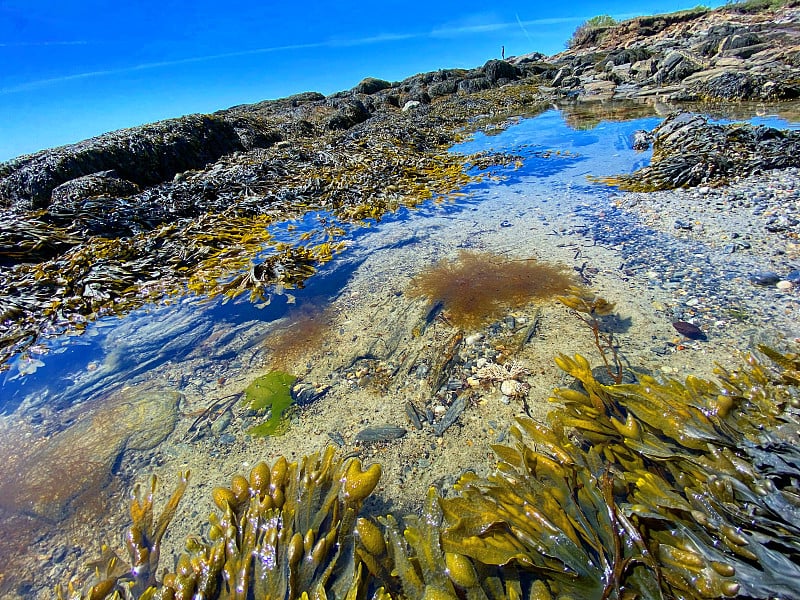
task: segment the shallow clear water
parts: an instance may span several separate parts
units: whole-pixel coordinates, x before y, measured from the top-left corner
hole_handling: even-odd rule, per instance
[[[591,129],[577,130],[568,125],[559,110],[551,110],[533,118],[524,119],[493,135],[477,133],[469,141],[453,146],[452,152],[468,154],[487,150],[517,154],[525,160],[520,168],[493,169],[502,179],[468,186],[466,198],[440,203],[432,202],[412,210],[403,209],[368,228],[342,224],[352,245],[307,282],[304,289],[276,291],[267,307],[258,307],[243,299],[227,302],[189,297],[163,305],[142,307],[123,318],[108,317],[89,325],[84,335],[50,339],[42,353],[30,352],[13,360],[0,385],[0,411],[8,413],[25,401],[32,407],[47,402],[74,404],[127,378],[188,355],[213,326],[234,329],[249,323],[268,323],[284,318],[295,303],[321,305],[337,295],[363,259],[381,246],[381,235],[401,227],[414,229],[414,237],[403,240],[403,245],[433,244],[441,225],[432,215],[462,215],[480,205],[482,211],[501,211],[505,218],[498,222],[510,226],[510,218],[551,222],[554,230],[587,236],[594,241],[619,248],[629,267],[637,265],[635,241],[660,237],[627,214],[608,207],[608,199],[615,191],[591,182],[587,176],[605,176],[631,172],[648,164],[652,153],[632,150],[632,136],[635,131],[653,129],[662,119],[653,117],[620,122],[601,122]],[[294,242],[301,233],[320,229],[320,218],[331,224],[331,215],[311,212],[302,219],[275,224],[270,228],[275,241]],[[751,123],[781,128],[800,128],[800,123],[792,123],[774,115],[751,118]],[[102,378],[93,373],[113,354],[116,358],[113,373],[102,369]]]
[[[339,292],[358,265],[359,257],[372,253],[381,231],[401,222],[420,230],[416,239],[404,243],[427,244],[426,217],[440,213],[458,214],[486,201],[485,194],[499,185],[493,182],[470,186],[468,199],[451,201],[444,205],[432,203],[411,211],[404,209],[370,228],[346,226],[352,246],[308,281],[306,288],[276,293],[268,306],[259,308],[244,299],[228,302],[187,298],[166,305],[142,307],[123,318],[109,317],[88,326],[85,335],[60,338],[48,341],[49,352],[41,354],[29,353],[13,361],[0,386],[3,411],[8,412],[24,401],[33,406],[46,402],[74,404],[131,376],[186,356],[212,327],[224,324],[231,328],[252,322],[268,323],[284,317],[294,302],[323,304]],[[600,197],[610,192],[586,180],[587,175],[610,175],[634,170],[649,163],[649,153],[639,153],[631,149],[631,135],[638,129],[650,129],[659,123],[658,117],[618,123],[603,123],[588,131],[574,130],[565,123],[559,111],[551,110],[537,117],[524,120],[493,137],[478,133],[471,141],[455,146],[452,151],[466,154],[487,150],[519,153],[525,160],[520,169],[502,169],[502,186],[512,186],[535,177],[537,187],[591,190]],[[311,213],[304,218],[274,225],[270,230],[276,241],[294,242],[301,233],[318,229],[320,217],[330,219],[329,215]],[[119,356],[113,373],[99,368],[112,355]]]
[[[613,208],[613,200],[621,192],[592,182],[587,176],[605,176],[630,172],[648,164],[651,154],[632,150],[632,133],[658,125],[658,116],[620,122],[601,122],[591,129],[576,130],[568,125],[562,113],[553,109],[531,119],[524,119],[493,135],[479,134],[451,150],[465,154],[486,150],[519,154],[522,165],[490,169],[483,181],[466,187],[463,197],[428,202],[414,209],[402,209],[374,224],[344,227],[349,246],[310,278],[303,289],[275,290],[268,305],[257,307],[244,299],[226,302],[189,297],[142,308],[122,318],[107,318],[90,325],[84,335],[49,340],[49,351],[17,357],[0,381],[0,411],[7,413],[9,428],[17,419],[48,426],[41,436],[69,428],[70,423],[58,423],[59,411],[88,406],[125,385],[153,383],[199,399],[216,398],[227,379],[244,380],[265,365],[265,341],[278,328],[284,327],[307,307],[319,308],[337,304],[342,331],[352,319],[355,337],[374,323],[360,324],[358,318],[388,323],[386,302],[400,301],[404,284],[421,269],[465,249],[558,262],[580,273],[582,280],[631,312],[628,321],[641,330],[625,342],[632,355],[643,357],[663,352],[672,320],[697,317],[720,344],[732,345],[743,329],[730,326],[724,315],[730,307],[748,306],[756,328],[761,320],[788,327],[768,304],[754,303],[755,294],[767,293],[742,284],[741,276],[756,268],[746,256],[719,256],[717,250],[646,227],[633,214]],[[191,447],[176,434],[162,454],[174,470],[196,460],[208,474],[228,476],[245,461],[235,456],[221,466],[234,442],[214,440],[210,451]],[[270,230],[276,240],[290,242],[331,222],[329,215],[314,213],[296,221],[276,224]],[[0,535],[4,520],[28,514],[26,507],[0,506]],[[791,124],[771,117],[760,122],[783,128]],[[329,353],[347,355],[344,346]],[[185,432],[188,412],[178,429]]]

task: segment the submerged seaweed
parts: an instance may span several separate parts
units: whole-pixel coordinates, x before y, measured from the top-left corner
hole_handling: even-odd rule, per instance
[[[413,297],[428,297],[433,303],[434,308],[440,305],[447,311],[447,319],[460,328],[473,328],[499,316],[505,310],[523,305],[535,299],[546,298],[562,292],[575,282],[563,268],[531,259],[511,259],[486,253],[462,251],[455,260],[443,260],[428,270],[417,275],[412,281],[407,294]]]
[[[320,232],[297,233],[293,240],[277,242],[267,229],[274,223],[316,211],[341,224],[376,220],[401,206],[414,206],[433,198],[445,198],[484,174],[470,172],[471,158],[447,152],[448,147],[463,137],[465,125],[476,129],[482,121],[472,117],[489,114],[503,118],[536,105],[535,86],[519,84],[477,93],[466,104],[456,98],[439,100],[414,117],[395,109],[345,132],[328,126],[334,110],[321,97],[285,113],[278,104],[257,105],[245,110],[247,119],[259,123],[259,129],[285,128],[284,142],[224,156],[204,170],[179,173],[175,179],[126,197],[94,196],[54,202],[44,210],[29,211],[2,210],[0,230],[0,370],[8,369],[8,359],[32,346],[43,336],[83,330],[88,322],[109,314],[125,314],[144,304],[187,292],[229,298],[246,294],[255,302],[267,301],[272,286],[301,287],[317,268],[344,248],[344,229],[322,222]],[[482,155],[479,161],[482,169],[507,160],[504,156]]]
[[[294,375],[281,371],[273,371],[254,380],[244,391],[244,402],[250,410],[263,412],[269,409],[270,417],[264,422],[248,429],[247,433],[254,436],[265,436],[272,435],[278,432],[282,416],[285,410],[292,404],[293,400],[291,389],[297,379]]]
[[[175,509],[185,478],[163,517],[153,524],[151,496],[133,501],[133,525],[128,536],[129,567],[110,550],[96,564],[95,580],[81,592],[74,587],[60,593],[71,598],[109,598],[118,593],[139,598],[515,598],[764,598],[800,596],[800,451],[797,447],[800,357],[760,348],[778,367],[771,370],[751,357],[740,371],[718,370],[718,382],[691,377],[684,382],[643,377],[639,383],[603,385],[594,378],[590,364],[582,357],[558,356],[557,365],[582,383],[583,391],[556,388],[551,399],[561,407],[551,412],[547,426],[522,417],[511,431],[513,444],[493,446],[499,460],[493,473],[484,479],[470,472],[462,474],[452,497],[440,498],[432,489],[421,516],[369,518],[358,514],[363,501],[374,489],[381,472],[377,464],[363,471],[359,462],[336,459],[332,449],[291,464],[281,457],[271,468],[261,462],[247,477],[235,475],[229,487],[214,489],[213,500],[222,513],[212,515],[208,541],[191,536],[175,570],[154,581],[158,541]]]

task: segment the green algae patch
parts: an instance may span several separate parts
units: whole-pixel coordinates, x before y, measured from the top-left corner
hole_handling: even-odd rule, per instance
[[[298,378],[286,372],[275,370],[256,379],[245,389],[245,397],[244,401],[247,407],[256,411],[264,411],[271,408],[270,418],[266,421],[247,430],[248,434],[259,437],[273,435],[278,432],[283,413],[292,403],[291,387]]]

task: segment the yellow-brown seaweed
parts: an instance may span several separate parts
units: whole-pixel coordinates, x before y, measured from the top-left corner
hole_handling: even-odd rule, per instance
[[[213,515],[207,541],[192,536],[174,571],[154,582],[157,543],[182,491],[173,496],[165,516],[153,525],[151,495],[133,500],[133,525],[128,535],[131,570],[120,572],[120,561],[109,550],[97,564],[96,581],[82,594],[71,587],[65,592],[72,598],[109,598],[119,591],[141,598],[481,598],[656,598],[797,597],[800,593],[800,529],[797,525],[800,469],[800,452],[792,440],[798,429],[792,400],[797,398],[796,355],[765,351],[778,365],[774,371],[751,357],[744,369],[719,372],[719,383],[691,377],[684,382],[643,377],[639,383],[606,385],[595,380],[589,361],[580,356],[558,356],[557,365],[581,383],[581,389],[555,389],[553,399],[561,406],[550,414],[547,426],[519,417],[510,444],[493,446],[499,460],[493,473],[484,478],[464,472],[450,497],[442,498],[431,489],[421,515],[379,517],[378,522],[358,512],[381,476],[378,464],[364,470],[358,460],[339,460],[332,449],[291,463],[281,456],[271,467],[259,462],[247,477],[234,475],[229,488],[217,488],[212,495],[221,512]]]

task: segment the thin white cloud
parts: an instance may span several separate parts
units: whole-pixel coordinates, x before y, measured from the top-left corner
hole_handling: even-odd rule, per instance
[[[88,41],[75,40],[77,41],[50,41],[28,42],[12,42],[10,43],[0,42],[0,47],[8,48],[23,47],[39,47],[62,46],[70,46],[89,45]]]
[[[574,22],[580,22],[585,20],[589,17],[567,17],[536,19],[521,21],[518,15],[515,15],[516,20],[512,22],[506,22],[488,23],[458,26],[444,27],[433,30],[430,34],[431,37],[452,37],[484,32],[505,30],[518,27],[522,27],[524,32],[526,26],[531,27],[545,26],[559,24]]]
[[[526,20],[522,22],[517,15],[516,21],[467,25],[438,28],[425,33],[403,33],[393,34],[389,33],[359,38],[293,44],[191,57],[180,59],[152,62],[114,69],[98,70],[37,80],[4,87],[0,87],[0,95],[31,91],[63,83],[115,75],[119,75],[141,71],[207,62],[224,59],[271,53],[310,49],[370,45],[424,38],[433,38],[457,36],[496,31],[519,27],[525,31],[525,27],[532,27],[583,21],[589,17],[568,17]],[[84,44],[87,42],[62,42],[60,44]]]
[[[165,61],[152,62],[114,69],[92,71],[33,81],[16,85],[0,88],[0,96],[19,92],[31,91],[56,84],[105,76],[125,74],[154,69],[206,62],[215,60],[275,52],[317,48],[330,45],[328,43],[309,43],[305,44],[296,44],[201,56]]]
[[[424,34],[414,33],[388,34],[388,33],[363,38],[339,40],[333,40],[320,44],[329,47],[342,47],[357,46],[402,41],[424,37]]]

